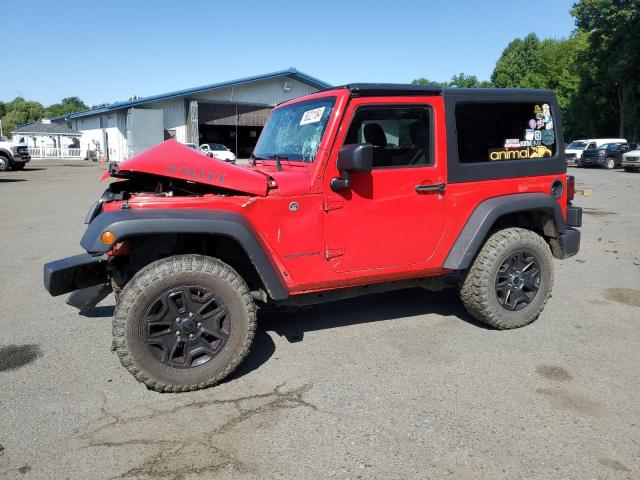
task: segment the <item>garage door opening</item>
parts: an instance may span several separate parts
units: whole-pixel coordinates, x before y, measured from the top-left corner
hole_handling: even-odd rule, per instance
[[[198,124],[200,144],[207,143],[221,143],[235,153],[238,158],[248,158],[252,153],[264,125],[272,107],[267,105],[256,105],[225,103],[206,103],[198,102]]]

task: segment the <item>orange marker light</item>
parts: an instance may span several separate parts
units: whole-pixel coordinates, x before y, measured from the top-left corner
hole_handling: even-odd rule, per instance
[[[116,237],[114,233],[110,231],[106,231],[102,233],[100,238],[102,242],[108,245],[110,245],[114,243],[116,239]]]

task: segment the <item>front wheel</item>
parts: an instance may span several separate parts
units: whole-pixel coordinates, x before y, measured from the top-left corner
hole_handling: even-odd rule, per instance
[[[23,163],[14,163],[12,166],[13,169],[16,170],[23,170],[25,166],[25,164]]]
[[[200,255],[180,255],[159,260],[142,269],[124,288],[114,313],[113,330],[115,349],[123,366],[138,380],[151,389],[162,392],[175,392],[195,390],[215,385],[234,371],[248,353],[256,329],[256,307],[247,285],[234,269],[217,259]]]
[[[550,295],[553,283],[553,267],[552,256],[548,245],[542,237],[534,232],[521,228],[509,228],[494,232],[481,249],[468,272],[465,274],[460,293],[462,301],[470,314],[478,320],[498,329],[510,329],[522,327],[535,321],[542,311]]]
[[[627,172],[638,172],[640,169],[636,167],[624,167],[624,170]]]
[[[611,170],[615,168],[615,159],[613,158],[608,158],[606,159],[606,163],[605,165],[607,169]]]
[[[0,156],[0,172],[7,171],[10,169],[10,161],[5,156],[1,155]]]

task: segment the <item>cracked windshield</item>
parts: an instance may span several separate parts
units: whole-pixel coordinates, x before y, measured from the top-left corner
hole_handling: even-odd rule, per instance
[[[254,151],[255,160],[274,159],[313,162],[335,103],[336,97],[327,97],[319,99],[295,104],[275,110],[270,115]]]

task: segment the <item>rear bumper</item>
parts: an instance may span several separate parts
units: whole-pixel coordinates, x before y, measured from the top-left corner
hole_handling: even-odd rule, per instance
[[[580,246],[581,232],[576,229],[582,226],[582,208],[571,205],[567,206],[566,223],[567,228],[565,232],[561,234],[559,239],[561,248],[563,253],[563,258],[568,258],[577,254]]]
[[[569,227],[574,227],[578,228],[582,226],[582,208],[570,205],[567,207],[566,224]]]
[[[564,259],[571,257],[577,254],[579,250],[580,244],[581,234],[579,230],[569,227],[565,233],[560,236],[560,243],[562,250]]]
[[[107,254],[99,255],[85,254],[78,255],[51,262],[44,265],[44,285],[47,291],[53,296],[57,296],[77,290],[93,286],[108,283],[108,278],[106,272],[106,266],[109,258]]]

